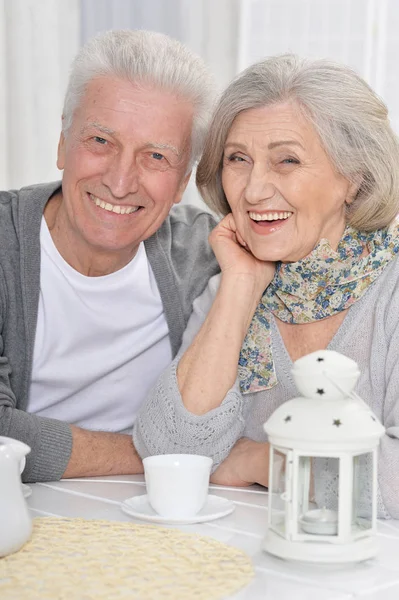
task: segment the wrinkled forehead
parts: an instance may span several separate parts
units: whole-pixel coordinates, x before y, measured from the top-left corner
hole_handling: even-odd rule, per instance
[[[158,142],[168,144],[179,148],[186,145],[187,140],[190,136],[193,122],[194,108],[191,101],[173,92],[152,85],[139,83],[107,76],[93,78],[87,85],[74,114],[74,121],[79,128],[84,127],[89,123],[96,124],[100,130],[111,135],[138,131],[151,133],[151,137],[159,137]]]
[[[313,135],[318,135],[310,117],[306,110],[297,101],[287,101],[283,102],[262,105],[258,105],[242,110],[236,115],[227,131],[226,139],[230,138],[238,132],[260,133],[263,128],[265,131],[272,130],[289,130],[300,135],[304,134]]]
[[[115,104],[117,109],[118,105],[140,104],[143,108],[149,103],[149,99],[155,95],[161,100],[163,96],[168,97],[171,93],[156,86],[149,83],[143,83],[139,81],[131,81],[125,78],[121,78],[110,75],[97,76],[89,80],[82,91],[77,104],[77,108],[82,108],[88,106],[97,106],[101,107],[104,103],[111,104]]]
[[[167,116],[169,112],[177,109],[183,112],[189,111],[193,117],[194,110],[193,101],[177,91],[161,87],[149,81],[131,80],[110,75],[102,75],[90,79],[76,99],[75,111],[81,112],[89,108],[93,110],[107,107],[116,111],[130,110],[134,109],[144,111],[162,108],[163,112]]]

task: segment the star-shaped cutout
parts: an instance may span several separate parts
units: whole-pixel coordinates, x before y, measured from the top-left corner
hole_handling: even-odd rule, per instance
[[[320,357],[318,357],[317,360],[317,362],[323,362],[324,360],[324,358]]]
[[[291,421],[291,416],[289,415],[287,415],[284,420],[286,423]]]
[[[320,388],[317,389],[317,394],[321,395],[325,394],[325,393],[324,389]]]
[[[343,424],[342,423],[340,419],[334,419],[333,421],[333,425],[337,427],[339,427]]]

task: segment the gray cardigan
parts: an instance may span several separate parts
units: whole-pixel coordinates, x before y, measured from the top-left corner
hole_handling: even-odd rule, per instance
[[[176,369],[180,354],[188,347],[203,321],[211,305],[218,286],[219,276],[215,276],[211,281],[201,297],[197,299],[183,339],[183,345],[179,355],[162,375],[141,409],[134,427],[133,437],[136,448],[142,457],[155,454],[174,453],[188,453],[203,454],[214,458],[214,469],[228,454],[237,439],[243,436],[259,441],[266,441],[267,437],[262,426],[275,409],[283,403],[298,395],[291,372],[293,365],[273,318],[272,325],[272,342],[278,382],[272,389],[241,396],[237,380],[219,407],[202,416],[193,415],[185,409],[177,386]],[[342,324],[327,348],[344,354],[357,362],[362,373],[355,390],[371,408],[386,428],[386,432],[380,444],[378,506],[379,517],[399,518],[399,258],[394,258],[361,299],[350,307]],[[320,461],[317,465],[319,480],[323,482],[317,501],[327,506],[336,504],[336,475],[327,461]],[[367,513],[367,500],[370,496],[370,490],[363,489],[361,510]]]
[[[72,439],[70,428],[67,423],[26,413],[30,384],[40,285],[40,226],[44,207],[49,198],[60,186],[60,182],[27,187],[20,190],[0,193],[0,435],[12,437],[24,441],[31,447],[23,477],[24,481],[58,480],[65,470],[71,453]],[[218,272],[218,266],[206,239],[215,224],[213,216],[189,205],[176,207],[158,231],[145,242],[147,254],[159,287],[168,325],[173,357],[177,353],[195,298],[201,294],[211,276]]]

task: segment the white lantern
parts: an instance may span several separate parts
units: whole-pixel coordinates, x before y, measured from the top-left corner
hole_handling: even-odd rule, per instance
[[[264,425],[270,445],[269,498],[268,530],[263,546],[266,551],[285,559],[320,562],[351,562],[367,560],[377,553],[376,532],[377,454],[379,441],[385,430],[367,405],[353,391],[360,374],[357,364],[352,360],[336,352],[324,350],[312,353],[296,361],[292,371],[297,388],[303,396],[292,399],[279,407]]]

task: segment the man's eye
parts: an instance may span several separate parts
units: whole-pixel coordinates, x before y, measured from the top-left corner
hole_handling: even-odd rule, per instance
[[[153,151],[152,156],[155,160],[160,161],[163,159],[164,159],[164,157],[161,153],[155,152],[154,153]]]
[[[94,136],[94,140],[98,143],[104,145],[108,141],[103,138],[99,136]]]

